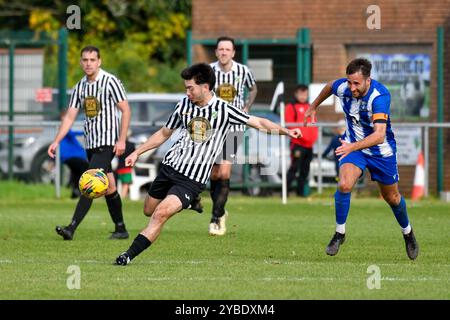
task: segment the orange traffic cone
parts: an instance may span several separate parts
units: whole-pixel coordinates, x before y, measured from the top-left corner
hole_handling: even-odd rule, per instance
[[[421,150],[418,156],[416,168],[415,173],[414,183],[412,191],[411,198],[413,200],[418,200],[424,196],[425,178],[424,161],[424,157],[422,152]]]

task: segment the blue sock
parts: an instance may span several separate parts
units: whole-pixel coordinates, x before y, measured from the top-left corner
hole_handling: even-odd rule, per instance
[[[349,212],[350,206],[351,192],[347,193],[343,193],[338,190],[335,193],[335,205],[336,223],[339,224],[345,224]]]
[[[400,203],[396,206],[391,206],[392,210],[394,213],[395,217],[399,224],[402,228],[406,228],[409,224],[409,221],[407,213],[406,203],[403,197],[402,195]]]

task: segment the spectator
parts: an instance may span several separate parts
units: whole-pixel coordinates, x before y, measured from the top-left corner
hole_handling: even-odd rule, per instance
[[[293,182],[296,178],[297,183],[296,190],[296,195],[303,197],[307,196],[305,189],[305,183],[307,180],[309,174],[310,166],[313,156],[313,146],[318,137],[318,127],[287,126],[289,129],[300,128],[302,134],[300,137],[291,139],[290,147],[291,153],[291,164],[287,174],[287,186],[289,191]],[[286,105],[285,114],[285,119],[286,123],[303,123],[304,119],[304,112],[309,108],[308,99],[308,86],[301,84],[296,87],[294,94],[294,101]]]
[[[128,197],[129,187],[132,183],[132,168],[125,165],[125,158],[132,153],[135,149],[135,144],[127,139],[124,153],[118,157],[118,166],[116,170],[117,175],[117,179],[121,182],[121,186],[120,195],[123,198]],[[130,132],[128,132],[128,136],[130,136]]]

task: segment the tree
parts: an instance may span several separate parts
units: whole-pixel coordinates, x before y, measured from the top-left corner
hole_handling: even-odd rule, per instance
[[[86,45],[94,45],[100,48],[104,68],[120,77],[128,91],[158,91],[172,92],[184,90],[179,75],[185,64],[185,45],[186,33],[191,23],[191,0],[113,0],[91,1],[77,1],[81,11],[81,30],[69,30],[68,71],[68,83],[70,88],[82,77],[82,71],[79,67],[80,49]],[[18,29],[26,23],[33,32],[46,32],[56,39],[58,30],[65,26],[69,16],[66,12],[68,6],[72,5],[73,1],[56,1],[34,0],[23,3],[0,0],[0,10],[2,18],[0,28]],[[50,45],[46,50],[45,65],[45,85],[57,86],[57,49]]]

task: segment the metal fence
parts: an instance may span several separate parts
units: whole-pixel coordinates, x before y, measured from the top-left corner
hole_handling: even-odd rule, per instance
[[[430,143],[430,129],[436,129],[440,130],[450,128],[450,123],[422,123],[397,123],[393,125],[395,134],[395,128],[420,128],[423,142],[421,148],[424,155],[425,187],[425,196],[429,195]],[[58,121],[0,121],[0,132],[10,132],[10,128],[22,128],[26,127],[45,128],[50,128],[55,134],[61,122]],[[2,140],[0,140],[0,159],[5,165],[5,161],[13,161],[13,154],[8,154],[13,149],[7,147],[8,143],[14,145],[14,140],[5,139],[7,135],[3,134]],[[55,160],[56,169],[54,179],[56,197],[59,198],[61,194],[61,186],[62,182],[61,173],[61,165],[59,157],[59,151],[57,151],[57,156]],[[323,191],[322,162],[323,164],[322,151],[319,149],[317,153],[318,165],[318,176],[317,191],[320,195]],[[335,123],[316,123],[319,132],[317,144],[323,147],[323,132],[325,128],[334,128],[339,125]],[[263,182],[259,184],[256,181],[251,183],[244,180],[244,187],[251,184],[255,185],[268,186],[268,184]],[[133,126],[144,126],[155,125],[154,123],[143,123],[133,123]],[[298,123],[287,123],[288,126],[303,125]],[[13,162],[2,168],[13,168]],[[11,172],[1,172],[6,176],[12,176]],[[281,143],[277,146],[280,148],[289,148]],[[438,168],[437,173],[444,172],[443,168]],[[51,141],[55,136],[47,137]],[[156,123],[156,125],[163,125],[162,123]],[[285,152],[287,158],[290,155]],[[77,126],[82,126],[78,122]],[[45,150],[48,145],[45,145]],[[281,184],[277,186],[281,187]]]
[[[394,133],[395,135],[395,128],[421,128],[421,133],[423,138],[423,142],[422,149],[424,156],[425,185],[425,189],[424,192],[425,196],[429,196],[429,174],[430,152],[430,128],[450,128],[450,123],[431,123],[421,122],[419,123],[396,123],[392,125]],[[337,127],[337,124],[323,123],[316,123],[316,125],[319,129],[319,133],[318,142],[320,146],[322,144],[323,128],[328,127]],[[443,164],[439,164],[438,160],[438,166],[443,166],[440,168],[438,167],[438,175],[442,175],[444,171]],[[320,176],[319,181],[318,192],[322,194],[322,180]],[[320,168],[321,160],[322,160],[321,153],[318,154],[319,164]],[[437,150],[438,156],[439,158],[439,153],[444,151],[442,150]],[[321,171],[319,168],[319,170],[319,175]]]
[[[45,116],[63,109],[67,104],[67,95],[60,95],[57,101],[52,102],[57,105],[56,110],[46,110],[52,100],[52,93],[51,88],[58,88],[60,92],[66,92],[67,86],[67,67],[68,33],[66,28],[61,28],[57,34],[50,34],[43,32],[0,30],[0,120],[7,120],[11,122],[32,120],[36,119],[45,120]],[[8,127],[9,140],[13,140],[12,126]],[[12,175],[12,168],[8,168],[8,173]],[[8,144],[8,148],[12,148],[12,144]],[[8,154],[13,154],[11,149]],[[9,159],[8,164],[13,163]]]

